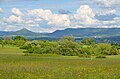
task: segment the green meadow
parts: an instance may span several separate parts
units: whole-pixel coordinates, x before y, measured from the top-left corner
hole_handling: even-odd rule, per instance
[[[3,48],[0,47],[0,79],[120,79],[120,57],[119,55],[113,56],[108,56],[107,58],[103,59],[96,59],[95,57],[89,58],[82,58],[75,56],[54,56],[50,55],[46,56],[42,55],[38,56],[39,55],[33,56],[23,56],[25,55],[21,52],[24,51],[19,49],[20,48],[10,46],[6,46]]]

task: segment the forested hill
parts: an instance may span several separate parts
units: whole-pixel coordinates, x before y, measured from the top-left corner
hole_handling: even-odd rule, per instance
[[[18,35],[28,37],[33,39],[36,38],[46,37],[51,38],[58,38],[68,35],[73,35],[75,37],[79,37],[77,38],[81,37],[79,38],[90,37],[100,38],[109,37],[120,36],[120,28],[68,28],[64,30],[56,30],[55,32],[51,33],[45,33],[47,34],[43,33],[37,33],[30,31],[27,29],[23,28],[23,29],[16,31],[0,31],[0,37],[7,36],[14,36]]]
[[[116,36],[120,36],[120,28],[68,28],[64,30],[57,30],[49,35],[55,37],[60,37],[68,35],[72,35],[78,37],[93,37],[91,36],[96,37],[107,37]]]
[[[17,31],[0,31],[0,35],[1,37],[6,36],[18,36],[31,37],[41,37],[42,35],[43,34],[33,32],[25,28],[22,29]]]

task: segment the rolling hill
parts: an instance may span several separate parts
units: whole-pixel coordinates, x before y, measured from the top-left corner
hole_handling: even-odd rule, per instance
[[[100,37],[107,37],[116,36],[120,36],[120,28],[68,28],[64,30],[57,30],[54,32],[50,34],[50,36],[55,37],[62,37],[68,35],[72,35],[76,37],[97,37],[95,38]]]
[[[84,38],[88,37],[99,38],[106,38],[115,39],[113,38],[117,39],[118,41],[120,40],[116,38],[119,38],[120,36],[120,28],[68,28],[64,30],[56,30],[55,32],[51,33],[36,33],[29,30],[25,28],[22,29],[17,31],[0,31],[0,37],[8,36],[12,37],[15,36],[19,36],[17,35],[22,36],[23,36],[27,38],[28,39],[34,40],[35,39],[40,40],[38,39],[43,40],[48,40],[57,39],[64,36],[71,35],[72,35],[76,38]]]
[[[33,32],[25,28],[19,30],[17,31],[0,31],[0,35],[1,37],[6,36],[11,36],[9,37],[14,36],[18,36],[31,37],[41,37],[42,35],[43,34]]]

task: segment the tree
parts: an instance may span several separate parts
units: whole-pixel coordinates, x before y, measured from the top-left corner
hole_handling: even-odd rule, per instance
[[[99,54],[104,55],[117,55],[119,52],[117,48],[112,46],[111,44],[103,43],[98,43],[100,44],[96,44],[93,48],[94,53],[98,55],[101,55]]]
[[[72,36],[65,36],[61,38],[60,41],[66,41],[64,40],[71,41],[75,41],[74,37]]]
[[[2,42],[2,38],[0,38],[0,45]]]
[[[13,38],[13,44],[17,46],[21,46],[25,44],[27,41],[27,39],[21,36],[16,36],[14,37]]]
[[[119,53],[119,49],[115,48],[117,47],[112,47],[110,51],[110,55],[118,55]]]
[[[2,46],[2,38],[0,38],[0,43]]]
[[[26,41],[27,39],[21,36],[16,36],[12,39],[15,41],[23,40]]]
[[[66,36],[62,38],[61,38],[59,42],[58,41],[59,45],[59,51],[60,51],[62,55],[73,56],[79,55],[78,54],[78,49],[79,45],[76,41],[75,43],[75,40],[73,36]]]
[[[83,38],[81,42],[82,43],[88,45],[95,44],[95,40],[92,38]]]
[[[11,42],[11,38],[7,36],[5,36],[4,39],[4,44],[10,44]]]
[[[4,45],[4,39],[3,41],[1,37],[0,39],[0,43],[3,49]]]

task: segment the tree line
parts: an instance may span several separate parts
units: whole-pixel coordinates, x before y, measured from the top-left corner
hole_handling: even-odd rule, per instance
[[[3,38],[5,39],[0,39],[0,43],[3,48],[4,48],[5,45],[14,45],[20,47],[20,49],[25,49],[24,53],[35,54],[56,54],[66,56],[89,56],[87,57],[91,56],[106,55],[118,55],[119,53],[119,47],[120,49],[119,45],[112,44],[106,43],[96,43],[94,39],[92,38],[85,38],[81,41],[80,42],[76,42],[73,36],[65,36],[60,39],[60,40],[53,41],[49,41],[43,40],[45,41],[39,40],[37,40],[29,41],[25,38],[21,36],[16,36],[12,38],[12,39],[8,37]]]

